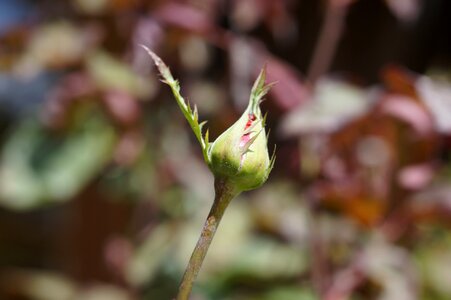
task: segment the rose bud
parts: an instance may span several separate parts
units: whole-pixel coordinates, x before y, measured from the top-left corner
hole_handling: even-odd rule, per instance
[[[267,138],[265,130],[265,117],[263,117],[259,106],[264,96],[270,89],[270,85],[265,85],[265,70],[263,68],[252,89],[248,106],[240,118],[211,144],[209,151],[210,168],[214,174],[215,178],[223,180],[234,186],[239,191],[244,191],[254,189],[262,185],[267,179],[273,165],[274,157],[270,159],[267,146]]]

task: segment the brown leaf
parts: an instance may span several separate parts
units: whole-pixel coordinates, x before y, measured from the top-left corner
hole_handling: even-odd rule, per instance
[[[302,77],[298,73],[297,71],[287,64],[272,56],[266,55],[268,56],[263,56],[262,61],[266,61],[268,70],[267,79],[268,82],[278,82],[272,89],[270,93],[280,108],[284,111],[288,111],[298,106],[306,101],[309,96],[309,92]]]

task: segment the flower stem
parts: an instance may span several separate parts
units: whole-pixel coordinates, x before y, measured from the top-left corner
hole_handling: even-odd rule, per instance
[[[215,199],[207,218],[198,241],[192,254],[180,285],[178,294],[176,300],[188,300],[195,280],[198,274],[213,238],[224,213],[228,205],[233,198],[239,194],[232,186],[225,181],[220,179],[215,179]]]

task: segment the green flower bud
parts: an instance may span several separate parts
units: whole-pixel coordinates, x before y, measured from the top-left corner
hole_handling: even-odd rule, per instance
[[[256,81],[252,90],[248,107],[239,119],[229,128],[217,138],[215,142],[211,144],[209,151],[209,165],[216,178],[226,181],[239,191],[244,191],[254,189],[263,184],[267,179],[273,165],[274,157],[270,159],[267,146],[267,137],[265,131],[265,119],[262,115],[259,105],[263,97],[268,91],[270,86],[265,84],[265,70],[263,69]]]

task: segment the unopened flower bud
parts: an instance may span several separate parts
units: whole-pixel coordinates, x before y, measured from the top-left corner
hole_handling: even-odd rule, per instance
[[[262,115],[259,105],[263,97],[268,91],[270,86],[265,84],[265,70],[263,70],[256,81],[252,90],[248,107],[239,119],[229,128],[225,132],[221,134],[211,146],[209,154],[210,167],[216,178],[224,180],[233,185],[236,190],[243,191],[254,189],[263,184],[267,179],[272,167],[274,159],[270,159],[267,146],[267,138],[264,126],[265,119]]]

